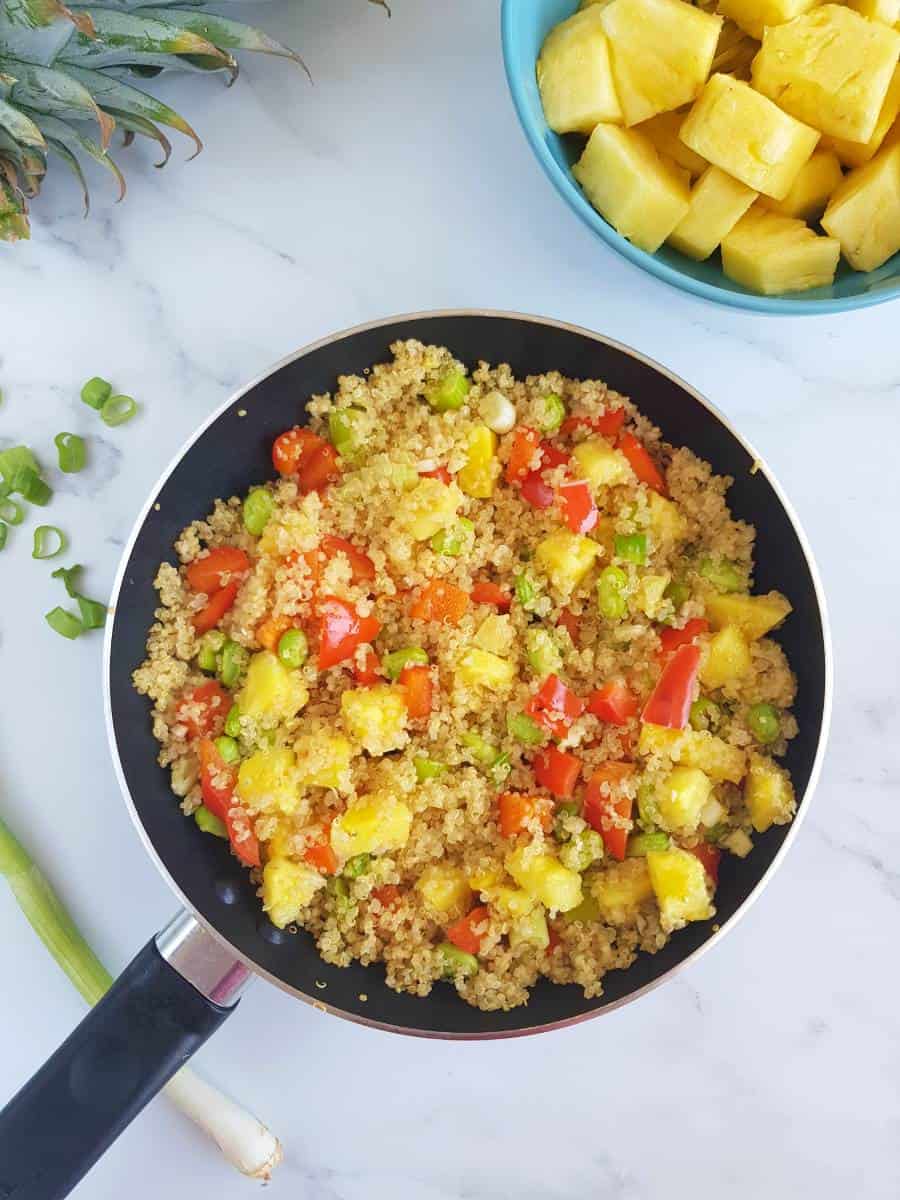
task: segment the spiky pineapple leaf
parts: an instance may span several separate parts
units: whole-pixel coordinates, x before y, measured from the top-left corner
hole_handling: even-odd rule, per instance
[[[260,29],[222,17],[205,9],[193,11],[184,8],[164,7],[148,7],[140,9],[143,15],[159,20],[163,20],[199,35],[222,49],[237,50],[266,53],[291,59],[309,73],[301,57],[294,51],[271,38]]]
[[[105,149],[100,147],[95,141],[82,133],[66,120],[46,113],[42,118],[42,127],[46,137],[64,146],[76,157],[83,152],[114,176],[119,188],[119,201],[124,198],[127,188],[123,175],[117,165]]]
[[[158,143],[162,150],[164,158],[154,165],[158,168],[164,167],[170,158],[172,149],[171,144],[163,132],[152,121],[112,108],[107,108],[108,113],[116,120],[117,127],[126,131],[126,137],[123,141],[123,146],[129,145],[135,134],[139,134]]]
[[[45,141],[38,125],[22,113],[20,109],[14,106],[5,100],[0,99],[0,127],[4,130],[17,142],[27,146],[45,148]]]
[[[8,24],[31,28],[38,28],[47,26],[63,16],[69,20],[86,34],[90,35],[93,26],[89,14],[75,14],[59,0],[1,0],[0,11]]]
[[[90,212],[90,194],[82,167],[77,158],[67,147],[53,139],[48,139],[48,147],[72,172],[81,189],[82,193],[85,219]]]
[[[42,177],[46,171],[46,158],[45,151],[39,148],[26,146],[16,140],[5,130],[0,127],[0,155],[15,165],[20,176]]]
[[[71,74],[50,68],[0,57],[0,71],[13,76],[17,81],[10,90],[9,99],[17,105],[40,113],[70,115],[75,112],[86,118],[95,120],[100,130],[102,147],[106,149],[115,123],[96,103],[90,93]]]
[[[200,56],[223,65],[227,63],[229,56],[208,40],[190,30],[164,20],[157,20],[139,14],[98,7],[79,10],[90,15],[96,33],[91,38],[77,31],[60,52],[58,61],[92,67],[123,66],[146,63],[157,66],[160,59],[168,66],[170,56],[189,55]]]
[[[174,129],[191,139],[196,146],[195,155],[202,150],[202,142],[192,127],[180,114],[157,98],[107,72],[100,72],[71,65],[68,70],[73,79],[81,83],[103,109],[113,114],[117,111]]]

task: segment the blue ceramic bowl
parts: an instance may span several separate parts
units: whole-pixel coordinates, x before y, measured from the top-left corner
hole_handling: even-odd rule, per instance
[[[502,0],[502,43],[507,78],[516,111],[530,145],[547,176],[573,211],[605,242],[625,258],[673,286],[712,301],[769,314],[805,315],[832,313],[877,304],[900,295],[900,252],[876,270],[868,273],[854,272],[841,260],[833,286],[777,297],[766,297],[752,293],[729,280],[722,271],[718,252],[705,262],[698,263],[665,245],[653,255],[640,249],[621,236],[591,206],[571,174],[571,166],[581,153],[583,138],[558,136],[548,128],[543,114],[534,68],[543,41],[552,27],[575,11],[577,0]]]

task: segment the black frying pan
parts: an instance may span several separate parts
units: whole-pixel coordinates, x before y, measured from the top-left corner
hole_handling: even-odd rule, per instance
[[[61,1048],[0,1114],[0,1197],[41,1200],[65,1195],[121,1130],[225,1018],[251,972],[262,975],[305,1001],[352,1020],[399,1032],[446,1038],[492,1038],[544,1031],[611,1010],[657,985],[725,933],[769,878],[805,815],[823,755],[830,708],[831,656],[821,589],[806,540],[779,488],[754,452],[701,396],[655,363],[585,330],[541,319],[495,313],[455,312],[391,319],[336,335],[297,353],[234,397],[201,428],[164,476],[142,513],[123,558],[112,602],[115,612],[107,634],[105,683],[110,741],[125,798],[149,852],[186,908],[167,930],[149,943]],[[246,873],[221,841],[205,836],[183,817],[170,791],[167,772],[158,767],[146,703],[131,687],[131,672],[141,662],[156,600],[151,581],[182,527],[209,511],[213,498],[241,493],[271,475],[270,450],[274,436],[301,419],[308,396],[332,390],[338,374],[357,373],[388,357],[391,342],[408,338],[446,345],[464,362],[508,362],[518,376],[558,369],[568,376],[600,378],[632,398],[675,445],[684,444],[736,480],[729,495],[732,511],[758,528],[756,589],[786,591],[795,611],[778,635],[800,680],[796,710],[800,730],[787,755],[800,803],[794,824],[762,835],[749,859],[724,858],[717,892],[715,921],[690,925],[653,956],[642,954],[629,970],[608,974],[603,997],[586,1000],[578,987],[538,983],[527,1006],[505,1013],[485,1013],[465,1005],[450,986],[437,986],[427,1000],[389,990],[380,967],[333,968],[320,959],[308,934],[286,935],[267,922]]]

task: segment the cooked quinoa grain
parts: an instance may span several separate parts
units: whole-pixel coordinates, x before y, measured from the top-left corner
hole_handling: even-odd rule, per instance
[[[264,908],[275,926],[310,930],[324,960],[337,965],[382,962],[391,987],[424,996],[443,979],[467,1002],[488,1011],[522,1005],[540,975],[599,996],[604,974],[657,950],[688,921],[712,919],[720,858],[750,852],[754,836],[793,817],[795,802],[788,773],[776,763],[798,730],[791,712],[796,683],[781,647],[767,635],[791,612],[781,594],[753,595],[753,527],[730,516],[725,479],[685,448],[672,447],[630,401],[595,380],[577,381],[555,372],[520,380],[504,365],[467,370],[448,349],[409,341],[392,346],[393,359],[308,402],[309,425],[287,431],[274,442],[271,516],[258,536],[245,529],[241,496],[215,502],[211,514],[185,528],[155,579],[160,603],[134,686],[152,702],[153,731],[186,814],[203,805],[225,823],[233,852],[252,870]]]

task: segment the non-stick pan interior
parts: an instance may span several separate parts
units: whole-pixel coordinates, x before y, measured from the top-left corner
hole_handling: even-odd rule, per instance
[[[735,480],[729,496],[733,513],[757,526],[756,590],[780,589],[790,597],[795,611],[778,636],[800,681],[795,712],[801,729],[786,759],[800,797],[804,796],[816,758],[826,705],[827,669],[825,634],[813,577],[799,537],[764,470],[753,471],[753,458],[726,426],[680,383],[621,348],[576,329],[520,317],[469,313],[405,318],[347,333],[297,356],[236,398],[190,445],[159,490],[132,545],[119,592],[111,638],[110,669],[111,714],[122,769],[138,817],[160,862],[188,903],[244,956],[288,987],[349,1016],[416,1033],[479,1036],[508,1033],[568,1021],[615,1004],[663,976],[691,954],[734,915],[765,874],[789,830],[775,829],[760,838],[749,859],[724,858],[716,901],[716,919],[681,930],[656,956],[642,955],[628,971],[609,973],[601,999],[585,1000],[579,988],[539,983],[528,1005],[507,1013],[483,1013],[463,1003],[450,986],[437,986],[427,1000],[398,994],[385,985],[382,967],[336,969],[321,961],[308,934],[282,934],[265,919],[247,876],[220,841],[204,836],[182,814],[156,757],[146,702],[131,689],[131,673],[141,660],[156,601],[152,582],[161,559],[175,561],[172,544],[184,525],[208,512],[214,499],[239,494],[271,476],[270,448],[275,435],[304,419],[304,402],[313,394],[331,391],[339,374],[358,373],[387,358],[393,341],[410,338],[448,346],[463,362],[508,362],[518,376],[557,369],[569,376],[601,379],[631,397],[675,445],[686,445]]]

